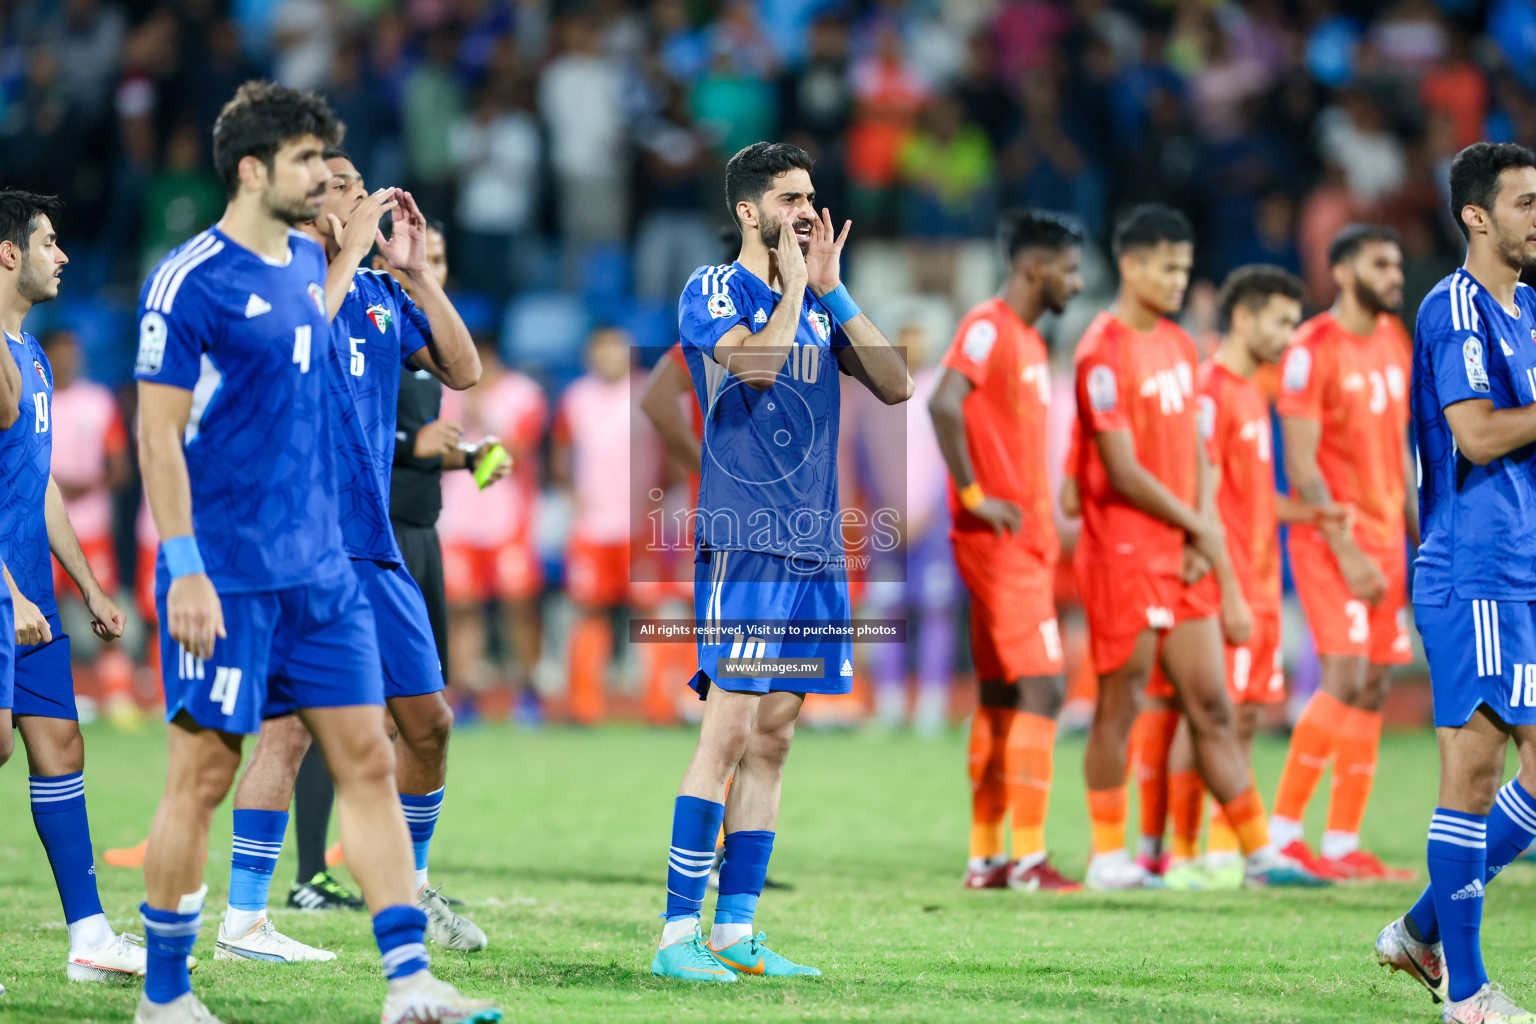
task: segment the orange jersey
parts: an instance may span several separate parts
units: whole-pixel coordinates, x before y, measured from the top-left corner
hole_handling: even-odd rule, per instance
[[[1401,321],[1392,315],[1379,315],[1374,332],[1366,338],[1348,333],[1326,311],[1300,325],[1282,366],[1282,384],[1277,404],[1279,415],[1314,420],[1322,425],[1317,454],[1318,468],[1334,502],[1353,504],[1356,514],[1355,536],[1359,542],[1374,545],[1402,544],[1405,528],[1404,432],[1409,419],[1408,392],[1411,346]]]
[[[1099,315],[1086,331],[1076,353],[1077,402],[1082,434],[1078,479],[1083,508],[1082,555],[1093,560],[1134,565],[1139,571],[1159,575],[1178,575],[1186,537],[1182,529],[1136,509],[1111,488],[1095,439],[1100,432],[1129,431],[1139,463],[1182,501],[1193,507],[1196,500],[1197,431],[1194,373],[1198,360],[1195,346],[1188,334],[1171,321],[1161,319],[1150,333],[1135,332],[1107,312]]]
[[[1277,613],[1280,605],[1281,584],[1272,436],[1269,404],[1258,383],[1235,374],[1215,360],[1203,362],[1196,372],[1201,436],[1211,462],[1221,473],[1216,505],[1224,528],[1231,562],[1246,600],[1255,613]]]
[[[1022,539],[1028,548],[1050,562],[1060,555],[1050,484],[1047,426],[1051,394],[1047,349],[1040,335],[1001,300],[995,297],[973,308],[961,322],[941,364],[962,374],[975,386],[962,404],[967,446],[977,481],[985,495],[1016,503],[1023,511]],[[955,531],[987,530],[991,528],[963,508],[952,476],[947,484]]]

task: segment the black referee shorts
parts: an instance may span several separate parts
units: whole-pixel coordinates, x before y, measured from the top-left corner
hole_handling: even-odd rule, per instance
[[[403,556],[405,566],[422,590],[429,614],[429,618],[445,680],[449,678],[449,667],[447,637],[447,611],[442,554],[439,538],[435,527],[422,527],[391,521]]]

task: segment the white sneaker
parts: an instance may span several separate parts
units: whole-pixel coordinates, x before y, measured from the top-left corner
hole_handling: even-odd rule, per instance
[[[1097,855],[1091,858],[1084,883],[1088,889],[1099,891],[1118,891],[1156,887],[1151,874],[1124,850],[1118,850],[1111,853]]]
[[[1446,970],[1441,943],[1426,943],[1415,940],[1407,930],[1402,917],[1387,926],[1379,933],[1375,946],[1378,963],[1390,967],[1392,972],[1402,971],[1426,988],[1435,1002],[1440,1004],[1446,997]]]
[[[69,980],[79,982],[114,982],[142,976],[146,973],[147,951],[140,936],[124,933],[113,936],[110,941],[97,949],[76,953],[72,950],[66,965],[66,975]]]
[[[502,1011],[493,1001],[468,998],[462,995],[452,986],[432,976],[429,971],[423,970],[406,978],[391,981],[380,1019],[381,1024],[486,1024],[502,1021]]]
[[[427,937],[447,949],[461,951],[477,951],[485,949],[488,944],[487,936],[478,926],[453,910],[438,888],[424,887],[417,895],[417,906],[426,914],[428,921],[426,931]]]
[[[169,1003],[158,1004],[141,995],[134,1017],[134,1024],[222,1024],[193,993],[188,992]]]
[[[1483,985],[1476,993],[1464,1000],[1446,1003],[1442,1011],[1442,1024],[1536,1024],[1536,1015],[1525,1010],[1509,999],[1500,986],[1490,982]]]
[[[332,961],[336,959],[335,953],[307,945],[278,932],[264,914],[258,924],[243,936],[229,937],[222,922],[218,928],[215,960],[257,960],[283,963]]]

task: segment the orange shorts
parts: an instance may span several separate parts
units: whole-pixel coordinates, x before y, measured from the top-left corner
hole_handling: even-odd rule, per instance
[[[140,613],[149,624],[158,624],[158,613],[155,595],[155,575],[157,547],[141,545],[138,549],[135,589],[135,595]]]
[[[1257,705],[1277,703],[1285,697],[1285,691],[1280,640],[1280,618],[1278,613],[1266,613],[1254,617],[1253,630],[1247,643],[1239,646],[1225,644],[1225,677],[1228,696],[1234,705],[1252,704]],[[1163,673],[1160,663],[1155,665],[1145,691],[1149,698],[1172,700],[1176,695],[1174,689]]]
[[[109,594],[115,594],[119,585],[116,554],[113,539],[109,537],[79,538],[81,546],[87,562],[101,587]],[[55,557],[53,561],[54,588],[56,597],[62,598],[66,595],[79,598],[80,591]]]
[[[1361,546],[1382,571],[1387,579],[1386,597],[1374,608],[1352,596],[1325,539],[1314,528],[1293,527],[1289,543],[1292,573],[1296,591],[1310,626],[1317,654],[1366,656],[1373,665],[1407,664],[1412,660],[1407,593],[1406,549],[1401,545],[1384,548]]]
[[[591,607],[613,606],[625,604],[629,595],[629,542],[625,541],[611,544],[600,544],[573,538],[567,553],[566,566],[566,588],[568,597],[576,604]]]
[[[536,596],[542,587],[543,573],[539,558],[531,543],[525,540],[515,540],[497,547],[483,548],[457,543],[443,544],[443,565],[446,600],[450,603],[457,604],[496,599],[519,600]]]
[[[1213,581],[1206,579],[1192,586],[1186,585],[1180,577],[1139,572],[1122,564],[1108,566],[1079,557],[1075,566],[1078,585],[1089,627],[1091,651],[1095,669],[1101,675],[1117,669],[1128,660],[1141,633],[1149,629],[1165,631],[1184,622],[1214,616],[1220,609]]]
[[[951,532],[958,572],[970,594],[970,635],[973,659],[978,679],[1012,681],[1023,678],[1056,677],[1063,671],[1062,649],[1054,602],[1055,566],[1011,538],[999,538],[982,531]]]

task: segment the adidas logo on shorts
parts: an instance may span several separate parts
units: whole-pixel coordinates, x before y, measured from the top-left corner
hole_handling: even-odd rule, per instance
[[[1451,896],[1451,900],[1481,899],[1484,895],[1484,886],[1481,880],[1474,879]]]
[[[853,671],[851,661],[845,659],[840,670],[840,675],[844,677],[850,677],[853,675]]]

